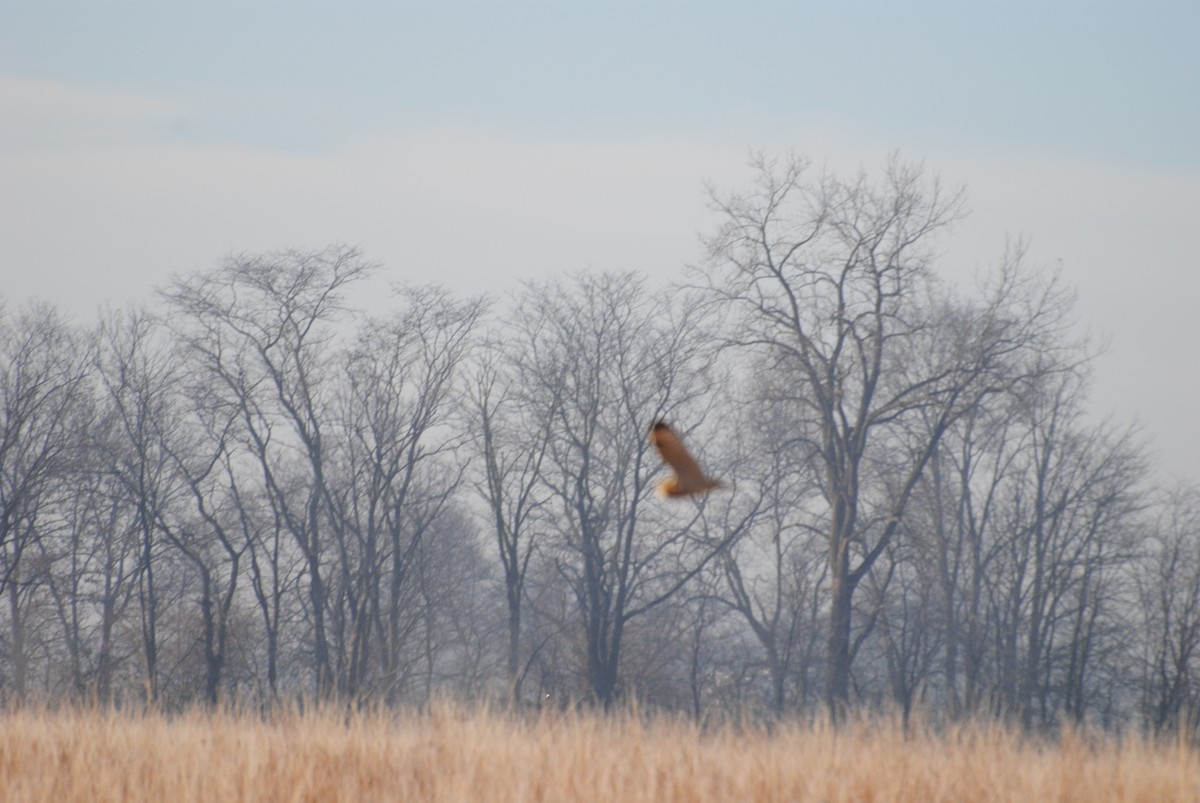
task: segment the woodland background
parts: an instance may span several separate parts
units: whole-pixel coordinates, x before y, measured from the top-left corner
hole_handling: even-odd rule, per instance
[[[1100,349],[1077,331],[1073,294],[1015,243],[969,288],[939,278],[936,249],[964,211],[962,196],[898,157],[877,175],[823,173],[800,158],[761,159],[747,188],[709,193],[723,223],[706,238],[706,258],[663,288],[632,274],[589,272],[526,285],[505,299],[461,297],[429,284],[397,286],[392,313],[366,316],[348,307],[347,292],[378,268],[352,247],[233,256],[211,270],[177,277],[150,306],[107,311],[95,322],[72,322],[46,302],[8,303],[0,314],[0,689],[4,701],[77,700],[178,707],[236,701],[263,706],[309,697],[420,706],[438,697],[526,706],[626,705],[686,713],[702,721],[889,709],[949,720],[993,718],[1039,730],[1071,722],[1200,736],[1200,487],[1158,476],[1133,425],[1097,417],[1089,407],[1090,365]],[[674,425],[705,467],[730,485],[702,500],[659,500],[652,492],[664,470],[645,433],[660,418]]]

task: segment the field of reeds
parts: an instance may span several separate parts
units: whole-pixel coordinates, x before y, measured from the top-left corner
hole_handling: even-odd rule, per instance
[[[445,706],[424,714],[315,712],[257,715],[198,711],[175,715],[135,714],[101,710],[16,710],[0,714],[0,800],[20,803],[91,801],[261,801],[707,801],[1081,801],[1200,801],[1200,751],[1177,744],[1157,744],[1143,739],[1107,740],[1068,734],[1055,742],[1029,740],[1001,727],[970,726],[939,732],[868,721],[836,729],[826,724],[784,724],[770,728],[727,726],[703,730],[687,720],[626,715],[548,714],[529,719]]]

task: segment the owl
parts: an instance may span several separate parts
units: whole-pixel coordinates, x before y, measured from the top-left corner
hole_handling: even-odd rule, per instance
[[[662,497],[686,496],[706,492],[722,485],[719,481],[706,476],[684,446],[680,438],[665,422],[660,420],[653,425],[650,431],[650,438],[664,460],[674,472],[673,476],[666,478],[657,486],[657,494]]]

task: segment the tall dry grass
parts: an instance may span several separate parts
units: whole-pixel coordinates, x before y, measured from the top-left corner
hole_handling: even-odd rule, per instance
[[[292,713],[269,717],[199,712],[170,716],[82,710],[16,711],[0,715],[0,800],[26,803],[85,801],[475,801],[928,801],[1200,801],[1200,753],[1181,745],[1157,745],[1141,740],[1091,742],[1069,735],[1057,745],[1035,744],[999,727],[966,727],[938,735],[926,730],[906,737],[898,726],[864,723],[836,730],[826,725],[782,725],[771,730],[728,728],[704,731],[682,720],[566,715],[527,720],[445,706],[427,715]]]

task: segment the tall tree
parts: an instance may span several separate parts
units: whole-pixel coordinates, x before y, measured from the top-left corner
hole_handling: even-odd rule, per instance
[[[229,259],[215,271],[178,278],[163,294],[171,309],[170,324],[194,366],[191,378],[199,387],[212,388],[202,396],[212,404],[228,406],[238,414],[240,438],[257,464],[263,494],[282,529],[302,555],[305,569],[314,687],[319,696],[334,691],[335,678],[326,619],[329,604],[326,560],[329,550],[326,535],[331,505],[326,439],[335,370],[330,342],[343,307],[345,287],[373,269],[354,249],[332,248],[308,253],[292,251]]]
[[[49,305],[32,303],[15,314],[0,306],[0,591],[6,595],[11,619],[7,642],[13,686],[18,697],[26,694],[28,679],[24,603],[46,579],[47,561],[27,558],[26,553],[54,517],[53,499],[67,477],[85,463],[84,433],[91,407],[88,380],[90,369],[91,345]]]
[[[337,609],[337,672],[341,691],[357,695],[374,667],[380,679],[395,674],[402,657],[404,623],[412,615],[403,609],[425,538],[433,522],[447,511],[462,476],[465,456],[456,452],[468,437],[457,404],[461,367],[473,351],[475,330],[487,306],[481,298],[458,300],[440,288],[424,287],[404,290],[402,308],[389,316],[365,321],[345,355],[344,372],[335,407],[338,434],[330,439],[336,470],[329,475],[330,530],[338,558]]]
[[[170,451],[180,448],[182,411],[178,385],[183,379],[171,351],[152,315],[145,310],[133,309],[108,313],[101,322],[96,365],[105,424],[98,439],[103,470],[120,488],[119,504],[130,512],[130,527],[138,545],[136,572],[146,693],[153,701],[158,695],[159,678],[158,655],[159,642],[158,619],[161,608],[155,574],[162,553],[163,524],[170,521],[172,504],[181,486]],[[107,540],[121,537],[115,531],[101,534]]]
[[[986,394],[998,391],[1021,367],[1017,357],[1029,343],[1058,326],[1062,300],[1054,288],[1030,286],[1015,259],[1007,261],[980,302],[962,301],[940,288],[931,267],[935,237],[963,215],[962,193],[947,193],[919,167],[893,157],[877,183],[863,175],[847,180],[829,173],[810,180],[806,161],[794,157],[782,163],[761,158],[755,162],[756,182],[751,191],[711,197],[724,223],[709,243],[707,291],[736,315],[725,342],[731,347],[764,353],[777,367],[798,377],[793,397],[807,409],[801,433],[820,457],[831,602],[826,671],[826,700],[836,717],[849,700],[854,592],[896,534],[912,494],[947,427]]]
[[[526,405],[554,423],[540,471],[557,513],[547,554],[572,595],[583,636],[585,676],[594,702],[608,708],[619,696],[620,655],[627,624],[670,598],[721,549],[696,536],[690,525],[695,509],[689,501],[673,507],[647,505],[658,461],[646,434],[656,420],[684,415],[685,421],[698,423],[703,412],[706,374],[701,348],[705,334],[699,308],[684,298],[651,290],[633,274],[584,274],[567,283],[557,282],[529,286],[512,315],[515,380]]]
[[[1086,703],[1084,682],[1097,648],[1096,626],[1111,603],[1112,565],[1131,556],[1130,536],[1145,473],[1144,458],[1131,430],[1086,423],[1083,402],[1087,378],[1081,371],[1040,374],[1023,395],[1024,424],[1029,434],[1005,498],[1004,562],[992,576],[995,597],[1002,602],[1002,697],[1008,713],[1016,713],[1025,726],[1049,722],[1058,703],[1068,707],[1067,714],[1081,720]],[[1055,700],[1057,689],[1065,693],[1062,700]]]
[[[482,473],[475,483],[478,491],[486,503],[502,569],[507,612],[506,693],[509,705],[514,707],[520,700],[523,675],[521,644],[525,585],[531,559],[538,544],[537,530],[546,526],[548,492],[540,474],[555,426],[558,399],[552,394],[547,397],[549,408],[540,408],[521,402],[528,396],[520,391],[518,376],[506,369],[514,356],[504,354],[502,344],[496,344],[481,360],[472,379],[471,403]]]

